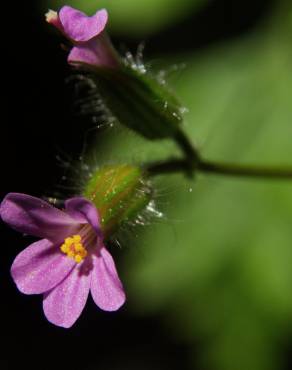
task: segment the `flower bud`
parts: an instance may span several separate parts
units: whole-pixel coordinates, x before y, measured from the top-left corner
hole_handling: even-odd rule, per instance
[[[148,74],[126,63],[118,54],[112,45],[105,29],[108,21],[108,12],[104,9],[98,10],[95,15],[90,17],[79,11],[69,6],[63,6],[59,12],[49,11],[46,16],[47,22],[56,27],[71,42],[72,46],[67,61],[78,69],[91,72],[92,77],[101,96],[106,103],[107,107],[120,123],[149,139],[159,139],[179,136],[183,109],[175,98],[166,87]]]
[[[101,228],[105,238],[111,236],[121,226],[126,223],[134,223],[138,216],[147,206],[151,202],[152,191],[149,185],[143,176],[141,168],[130,165],[108,165],[94,171],[90,179],[84,188],[83,194],[88,199],[97,207],[101,220]]]

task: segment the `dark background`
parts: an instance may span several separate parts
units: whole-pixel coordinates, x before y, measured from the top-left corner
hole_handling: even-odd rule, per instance
[[[82,147],[82,137],[91,124],[90,119],[76,117],[72,108],[73,98],[71,87],[65,83],[65,78],[71,74],[64,53],[59,47],[60,39],[49,32],[35,0],[20,4],[11,3],[3,12],[1,53],[4,64],[1,77],[2,82],[1,163],[1,199],[8,192],[21,192],[39,196],[55,195],[61,188],[64,169],[56,157],[70,160],[77,159]],[[1,288],[1,350],[0,365],[2,369],[14,369],[17,365],[33,369],[65,366],[71,369],[155,369],[188,369],[188,348],[163,326],[161,317],[138,318],[131,315],[126,306],[119,312],[112,314],[101,312],[90,299],[81,317],[71,330],[63,330],[48,323],[42,313],[40,296],[24,296],[17,291],[9,275],[9,268],[15,256],[30,241],[1,224],[0,284]],[[182,23],[146,40],[146,60],[159,55],[172,54],[174,46],[176,52],[198,49],[248,32],[267,16],[274,2],[265,0],[252,1],[242,0],[233,1],[213,0],[197,14],[192,14]],[[114,39],[116,45],[125,44],[134,50],[137,45],[137,40]],[[287,338],[287,365],[289,361],[289,338]]]

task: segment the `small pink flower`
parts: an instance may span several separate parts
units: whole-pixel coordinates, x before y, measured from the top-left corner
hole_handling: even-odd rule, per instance
[[[103,311],[116,311],[125,303],[125,294],[112,257],[104,245],[97,209],[91,202],[81,197],[72,198],[65,202],[65,210],[61,211],[41,199],[24,194],[10,193],[5,198],[0,207],[1,219],[17,231],[42,238],[28,247],[16,257],[11,268],[11,275],[19,290],[25,294],[44,294],[43,307],[45,315],[49,321],[56,325],[67,328],[71,327],[79,317],[86,303],[90,291],[94,301]]]
[[[68,58],[68,63],[84,63],[97,66],[101,66],[116,67],[118,64],[118,60],[107,36],[104,31],[108,20],[108,12],[104,9],[100,10],[94,15],[90,17],[84,14],[84,13],[69,6],[63,6],[60,11],[59,14],[51,10],[46,15],[47,22],[53,25],[57,28],[72,42],[74,46],[70,52]]]

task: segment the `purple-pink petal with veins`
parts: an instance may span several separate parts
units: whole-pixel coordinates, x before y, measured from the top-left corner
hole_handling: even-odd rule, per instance
[[[114,262],[112,257],[104,246],[100,251],[100,252],[93,256],[93,266],[91,284],[90,288],[91,294],[94,300],[98,307],[105,311],[115,311],[119,309],[124,303],[126,299],[123,287],[118,275]]]
[[[79,225],[78,222],[64,212],[54,207],[48,203],[38,198],[24,194],[14,193],[9,193],[2,202],[0,208],[0,215],[3,221],[7,223],[11,227],[16,230],[23,233],[43,238],[49,239],[56,242],[58,241],[62,241],[65,237],[74,232]]]
[[[107,23],[108,19],[108,12],[104,9],[100,10],[94,15],[90,17],[85,14],[84,13],[69,6],[65,6],[61,8],[59,13],[59,17],[65,33],[67,37],[76,42],[85,42],[99,35],[104,29]]]
[[[86,303],[88,296],[90,287],[91,273],[90,271],[83,271],[84,264],[86,264],[87,260],[80,265],[77,265],[69,275],[57,286],[52,290],[44,295],[43,306],[45,317],[52,323],[61,327],[68,328],[72,326],[81,314]]]
[[[69,258],[61,253],[58,246],[55,246],[53,243],[46,239],[42,239],[32,244],[19,254],[14,261],[11,268],[11,274],[14,281],[20,291],[25,294],[40,294],[52,289],[65,278],[76,264],[74,260]]]
[[[77,197],[69,199],[65,202],[65,209],[68,214],[77,221],[81,223],[89,223],[96,232],[98,236],[102,237],[100,226],[100,218],[97,209],[93,203],[86,199],[82,197]]]

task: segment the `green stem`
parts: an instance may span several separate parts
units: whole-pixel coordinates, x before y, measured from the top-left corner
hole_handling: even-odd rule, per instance
[[[198,157],[190,168],[190,160],[174,159],[163,162],[159,162],[148,165],[145,169],[150,176],[153,176],[161,174],[166,174],[184,172],[192,170],[193,172],[198,171],[205,173],[228,176],[241,177],[261,178],[280,179],[292,179],[292,167],[275,167],[255,166],[231,164],[228,164],[203,160]]]
[[[184,154],[187,162],[189,163],[189,167],[192,168],[200,161],[200,157],[198,152],[191,142],[182,130],[178,130],[177,134],[175,135],[174,139]]]
[[[230,163],[223,163],[210,161],[202,159],[194,146],[182,130],[178,130],[178,131],[174,138],[176,142],[182,151],[186,159],[173,159],[162,162],[156,162],[144,167],[149,176],[182,172],[188,175],[192,175],[197,172],[228,176],[239,177],[259,178],[280,179],[292,179],[292,167],[275,166],[277,167],[263,166],[241,165]]]
[[[292,167],[283,167],[253,166],[232,164],[228,164],[206,161],[201,161],[198,167],[199,170],[206,173],[212,173],[221,175],[225,175],[241,177],[263,178],[278,179],[292,179]]]

